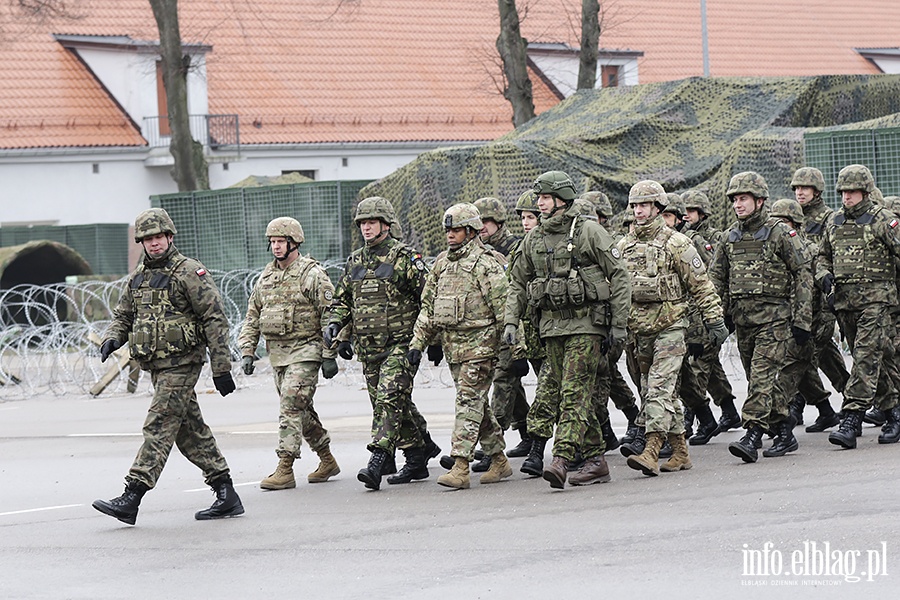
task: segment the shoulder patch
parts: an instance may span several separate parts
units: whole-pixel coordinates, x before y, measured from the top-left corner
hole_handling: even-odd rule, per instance
[[[619,259],[621,257],[621,253],[617,247],[612,247],[610,251],[612,255],[615,259]]]
[[[797,236],[797,232],[793,229],[791,229],[788,233],[788,235],[792,237],[796,237]]]
[[[713,246],[712,248],[711,244],[707,243],[706,245],[705,243],[705,249],[710,252],[714,251],[713,250]]]
[[[324,294],[324,298],[328,301],[332,301],[333,299],[333,293],[331,290],[327,290]]]
[[[201,268],[196,270],[196,274],[201,277],[205,275],[206,275],[207,271],[206,272],[205,268]]]
[[[889,227],[892,228],[892,229],[897,227],[900,222],[898,219],[892,219],[889,224]]]
[[[703,265],[701,260],[699,256],[694,256],[694,257],[691,261],[691,265],[696,269],[701,269]]]

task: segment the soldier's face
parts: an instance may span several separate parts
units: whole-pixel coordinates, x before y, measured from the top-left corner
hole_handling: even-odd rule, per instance
[[[170,234],[161,233],[142,238],[142,242],[145,252],[151,257],[157,257],[162,255],[168,250],[172,237]]]
[[[499,228],[496,222],[491,219],[483,219],[483,226],[480,231],[480,235],[483,241],[484,240],[495,234]]]
[[[842,193],[842,200],[843,206],[847,208],[851,208],[855,206],[860,203],[863,199],[864,195],[863,191],[859,190],[843,190]]]
[[[754,213],[762,204],[763,200],[755,198],[752,194],[746,193],[740,193],[733,196],[732,200],[733,204],[733,209],[736,215],[739,219],[748,217]]]
[[[674,229],[678,223],[678,216],[669,212],[666,212],[662,214],[667,226]]]
[[[446,228],[446,234],[448,246],[452,249],[455,249],[460,247],[466,242],[468,227],[458,227],[456,228]]]
[[[524,231],[527,233],[537,226],[539,222],[539,217],[534,213],[530,211],[522,211],[521,216],[521,220]]]
[[[277,259],[282,260],[287,256],[289,243],[287,238],[283,237],[270,237],[269,240],[273,256]]]
[[[649,221],[659,214],[659,210],[655,203],[651,201],[633,204],[632,204],[635,220],[639,224],[643,224]]]
[[[369,242],[375,240],[381,236],[389,227],[379,219],[366,219],[359,222],[360,231],[363,238],[366,242]]]
[[[701,214],[699,210],[695,209],[686,209],[686,213],[683,220],[692,225],[701,222]]]
[[[540,194],[537,199],[537,205],[542,215],[549,216],[552,211],[556,208],[565,206],[565,202],[550,194]]]
[[[795,198],[800,205],[804,206],[810,203],[815,198],[816,188],[809,186],[796,186],[794,188]]]

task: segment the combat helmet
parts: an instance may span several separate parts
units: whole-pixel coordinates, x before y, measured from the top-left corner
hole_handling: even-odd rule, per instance
[[[739,173],[733,176],[730,181],[726,194],[730,198],[738,194],[747,193],[752,195],[756,198],[768,199],[769,195],[769,190],[766,182],[762,175],[755,172],[749,171]]]
[[[649,180],[643,180],[633,185],[629,192],[629,205],[640,204],[648,202],[654,202],[660,211],[664,210],[668,203],[668,199],[667,194],[661,184],[655,181]]]
[[[534,213],[536,215],[541,213],[537,205],[537,197],[533,190],[527,190],[521,194],[516,203],[515,209],[516,213],[520,215],[526,211]]]
[[[804,222],[804,217],[801,205],[796,200],[784,198],[774,202],[770,211],[770,216],[777,217],[786,218],[790,220],[798,227],[802,226]]]
[[[590,191],[582,194],[581,198],[591,202],[594,206],[598,216],[604,218],[609,218],[613,216],[613,211],[610,200],[605,193],[598,191]]]
[[[361,221],[371,219],[378,219],[389,225],[396,224],[397,220],[393,206],[390,201],[382,197],[375,196],[365,198],[358,203],[354,222],[358,225]]]
[[[812,167],[802,167],[795,172],[790,183],[792,189],[799,187],[812,187],[820,194],[825,191],[825,182],[823,174],[819,169]]]
[[[490,197],[486,197],[475,200],[474,205],[478,210],[481,216],[482,220],[486,219],[490,219],[499,224],[505,223],[506,217],[506,207],[496,198]]]
[[[459,203],[452,206],[445,211],[443,221],[443,225],[445,229],[467,227],[474,229],[477,232],[483,228],[483,224],[480,213],[474,204],[470,203]]]
[[[140,213],[135,219],[134,232],[134,239],[136,243],[140,243],[145,237],[153,236],[162,233],[176,235],[177,231],[171,218],[165,209],[159,208],[151,208]]]
[[[582,198],[578,198],[573,201],[573,206],[577,212],[578,215],[585,218],[596,221],[598,220],[598,214],[595,205],[589,200]]]
[[[865,165],[854,164],[845,167],[840,171],[837,178],[836,187],[836,192],[859,190],[869,194],[873,192],[875,188],[875,182],[870,170]]]
[[[691,209],[698,210],[708,217],[711,213],[710,204],[708,196],[701,191],[695,190],[690,190],[685,192],[680,196],[685,210]]]
[[[547,194],[557,197],[567,203],[573,201],[577,196],[574,183],[568,175],[561,171],[549,171],[540,175],[534,182],[533,191],[536,195]]]
[[[685,215],[685,209],[679,194],[673,193],[667,193],[667,204],[665,208],[660,211],[676,215],[679,219]]]
[[[272,220],[268,225],[265,232],[266,238],[277,237],[281,237],[292,240],[295,244],[300,244],[304,242],[304,234],[301,225],[296,219],[289,217],[279,217]]]

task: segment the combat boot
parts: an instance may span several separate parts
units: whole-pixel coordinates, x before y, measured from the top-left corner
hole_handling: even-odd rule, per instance
[[[408,448],[403,450],[405,457],[405,465],[399,470],[397,474],[387,477],[387,484],[405,484],[409,483],[413,480],[420,480],[429,478],[429,473],[425,456],[425,447],[418,447],[416,448]]]
[[[289,456],[287,457],[281,457],[275,471],[260,482],[260,488],[267,490],[280,490],[293,488],[297,487],[292,466],[294,462],[294,457]]]
[[[531,448],[531,437],[528,433],[526,428],[523,424],[518,430],[521,438],[520,442],[514,447],[506,451],[506,456],[510,458],[526,457],[529,453]]]
[[[815,405],[819,412],[819,415],[813,423],[805,428],[805,432],[822,432],[839,424],[840,420],[839,416],[833,409],[829,401],[825,400]]]
[[[383,449],[377,448],[372,452],[366,468],[361,469],[358,473],[357,478],[366,488],[379,491],[382,477],[385,474],[384,467],[390,454]]]
[[[600,427],[601,432],[606,448],[605,448],[607,452],[617,449],[620,445],[619,440],[612,428],[608,418]]]
[[[550,483],[551,488],[558,489],[564,489],[567,478],[568,470],[568,461],[564,458],[560,456],[553,456],[551,463],[542,473],[543,479]]]
[[[692,409],[685,407],[684,410],[684,425],[685,431],[684,435],[686,439],[692,437],[694,433],[693,427],[695,415],[695,413]]]
[[[532,444],[530,452],[520,468],[520,471],[534,477],[538,477],[542,476],[543,470],[543,457],[547,440],[546,438],[541,438],[536,436],[532,436]]]
[[[673,449],[668,440],[666,438],[658,454],[658,458],[663,459],[663,458],[668,459],[673,455]]]
[[[745,463],[755,463],[758,459],[758,449],[762,444],[763,431],[761,427],[754,425],[747,429],[745,434],[739,441],[730,443],[728,447],[731,454],[742,459]]]
[[[435,457],[440,455],[441,449],[432,439],[429,432],[427,430],[423,436],[423,440],[425,443],[424,450],[424,454],[426,462]]]
[[[234,489],[230,476],[226,475],[210,483],[210,486],[215,494],[216,498],[212,505],[208,509],[195,513],[195,520],[210,520],[231,517],[235,517],[241,515],[245,512],[239,497]]]
[[[397,473],[397,469],[396,465],[395,456],[393,453],[388,453],[381,470],[381,475],[384,476],[391,475]]]
[[[798,442],[793,433],[793,419],[789,416],[787,419],[779,423],[777,428],[778,434],[773,444],[770,448],[763,451],[763,457],[780,457],[785,455],[786,453],[796,451],[799,446]]]
[[[708,404],[704,405],[695,411],[699,423],[696,432],[689,440],[689,445],[705,445],[715,436],[720,432],[718,424]]]
[[[626,462],[630,468],[642,471],[644,475],[653,477],[659,475],[659,453],[665,441],[665,435],[659,432],[651,432],[646,434],[646,443],[642,454],[629,456]]]
[[[620,447],[620,452],[623,456],[628,457],[641,454],[644,450],[646,445],[646,435],[644,427],[637,427],[635,435],[632,441],[627,443],[623,443]]]
[[[882,426],[886,421],[886,413],[875,407],[871,407],[864,415],[863,422],[877,426]]]
[[[484,457],[470,466],[470,470],[473,472],[486,472],[490,467],[492,460],[491,456],[484,456]]]
[[[720,432],[726,432],[732,429],[740,428],[741,424],[741,418],[734,404],[734,397],[730,397],[723,400],[720,405],[721,413],[718,423]]]
[[[585,462],[580,450],[576,450],[573,459],[567,462],[567,469],[571,472],[578,471]]]
[[[878,444],[886,444],[900,442],[900,407],[895,407],[885,412],[886,421],[882,428],[882,432],[878,439]]]
[[[94,501],[92,505],[95,509],[105,514],[116,518],[122,522],[131,525],[135,524],[141,500],[144,495],[149,489],[145,484],[135,481],[128,481],[123,494],[108,501],[99,499]]]
[[[480,483],[485,484],[496,483],[512,475],[512,470],[506,456],[502,452],[492,458],[490,468],[480,477]]]
[[[447,473],[437,478],[437,483],[443,486],[458,489],[469,489],[470,485],[469,462],[465,457],[455,457],[455,461],[451,470]]]
[[[581,468],[575,473],[568,477],[568,481],[571,485],[578,486],[587,485],[597,483],[605,483],[610,481],[610,470],[603,454],[585,460]]]
[[[659,467],[660,471],[667,472],[671,472],[690,469],[692,466],[684,436],[676,434],[667,434],[667,440],[673,449],[673,455],[668,461]],[[713,420],[714,425],[716,420]]]
[[[846,449],[854,449],[857,445],[856,439],[859,435],[864,413],[861,411],[844,411],[844,416],[837,430],[830,433],[828,439],[830,443],[841,446]]]
[[[316,470],[308,475],[308,483],[315,483],[326,482],[331,477],[335,476],[341,472],[340,467],[331,453],[330,449],[327,445],[325,448],[317,452],[320,460]]]
[[[455,463],[455,459],[451,456],[447,455],[442,455],[439,461],[440,466],[448,471],[453,468]]]
[[[628,418],[628,424],[625,435],[619,440],[620,445],[629,444],[633,442],[638,431],[638,427],[636,424],[636,420],[639,414],[639,409],[635,406],[630,406],[623,410],[623,414]]]
[[[795,426],[803,424],[803,414],[806,403],[806,401],[803,395],[799,393],[796,393],[788,405],[789,416],[794,422]]]

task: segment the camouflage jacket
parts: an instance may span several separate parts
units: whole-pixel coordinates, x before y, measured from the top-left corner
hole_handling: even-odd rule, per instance
[[[717,229],[712,225],[709,218],[704,218],[698,223],[690,228],[690,230],[695,231],[705,239],[712,247],[712,252],[713,254],[724,236],[724,232]],[[707,262],[707,266],[711,263]]]
[[[720,297],[727,293],[730,299],[729,311],[735,323],[740,326],[757,326],[783,319],[802,329],[811,331],[812,313],[812,258],[799,233],[775,218],[770,218],[767,209],[764,205],[761,210],[732,226],[716,252],[709,274]]]
[[[333,300],[334,289],[324,269],[314,259],[300,255],[284,269],[280,268],[275,260],[267,264],[255,285],[249,299],[247,312],[238,340],[242,356],[254,356],[261,334],[265,340],[272,366],[279,367],[304,361],[321,362],[323,357],[334,358],[334,350],[324,350],[322,338],[323,316]]]
[[[804,231],[809,239],[814,242],[818,242],[824,234],[827,224],[834,212],[831,208],[826,205],[821,197],[815,199],[806,205],[802,206],[805,221],[804,226]]]
[[[662,216],[658,216],[648,223],[637,226],[618,243],[618,248],[627,267],[631,281],[632,298],[628,324],[629,329],[636,334],[646,335],[659,333],[688,316],[691,298],[707,324],[723,319],[721,303],[707,275],[705,265],[690,239],[686,236],[666,226]]]
[[[505,224],[502,224],[494,234],[483,240],[484,244],[489,246],[504,256],[508,257],[514,247],[516,247],[521,238],[511,234]]]
[[[836,310],[859,310],[872,303],[897,304],[898,297],[897,293],[895,259],[900,256],[900,220],[867,198],[854,207],[837,210],[827,224],[819,249],[816,278],[819,283],[828,272],[834,275],[834,301]]]
[[[165,254],[153,260],[145,252],[143,261],[129,277],[129,289],[120,297],[104,339],[114,339],[121,343],[129,341],[132,355],[144,370],[156,370],[188,364],[205,362],[208,347],[212,372],[217,375],[231,371],[231,355],[229,347],[229,325],[223,309],[221,298],[213,279],[199,261],[185,257],[172,244]]]
[[[412,337],[412,330],[421,306],[421,296],[428,270],[420,253],[393,238],[389,237],[374,246],[365,245],[351,254],[337,286],[328,318],[328,323],[337,323],[343,328],[352,323],[355,350],[360,361],[376,360],[397,345],[407,345]]]
[[[686,342],[704,344],[708,342],[707,330],[704,324],[704,321],[692,296],[689,297],[688,326],[685,335]],[[701,234],[696,230],[689,227],[685,227],[680,231],[690,239],[698,253],[706,269],[711,265],[714,252],[714,246]],[[719,232],[710,228],[708,231],[712,231]]]
[[[527,306],[539,313],[538,322],[541,338],[581,334],[606,335],[609,327],[626,328],[630,306],[631,290],[627,271],[611,235],[596,221],[581,217],[576,206],[572,206],[566,212],[542,219],[542,223],[527,234],[522,243],[522,252],[510,269],[510,293],[506,305],[504,323],[517,325],[525,315]],[[571,283],[574,294],[584,294],[581,303],[572,302],[573,293],[565,291]]]
[[[524,357],[535,360],[545,359],[546,355],[543,345],[541,343],[538,329],[533,319],[534,315],[532,311],[526,311],[521,320],[519,330],[521,334],[518,343],[518,347],[513,353],[513,358],[516,359]],[[507,275],[509,279],[516,261],[521,257],[522,247],[522,238],[518,238],[516,243],[512,248],[508,257],[509,262],[507,266]]]
[[[478,236],[460,249],[440,253],[427,276],[422,298],[422,307],[415,324],[410,348],[422,350],[436,335],[441,334],[443,348],[449,364],[456,364],[466,361],[496,358],[499,346],[504,303],[509,288],[503,267],[496,257],[496,253],[485,247]]]

